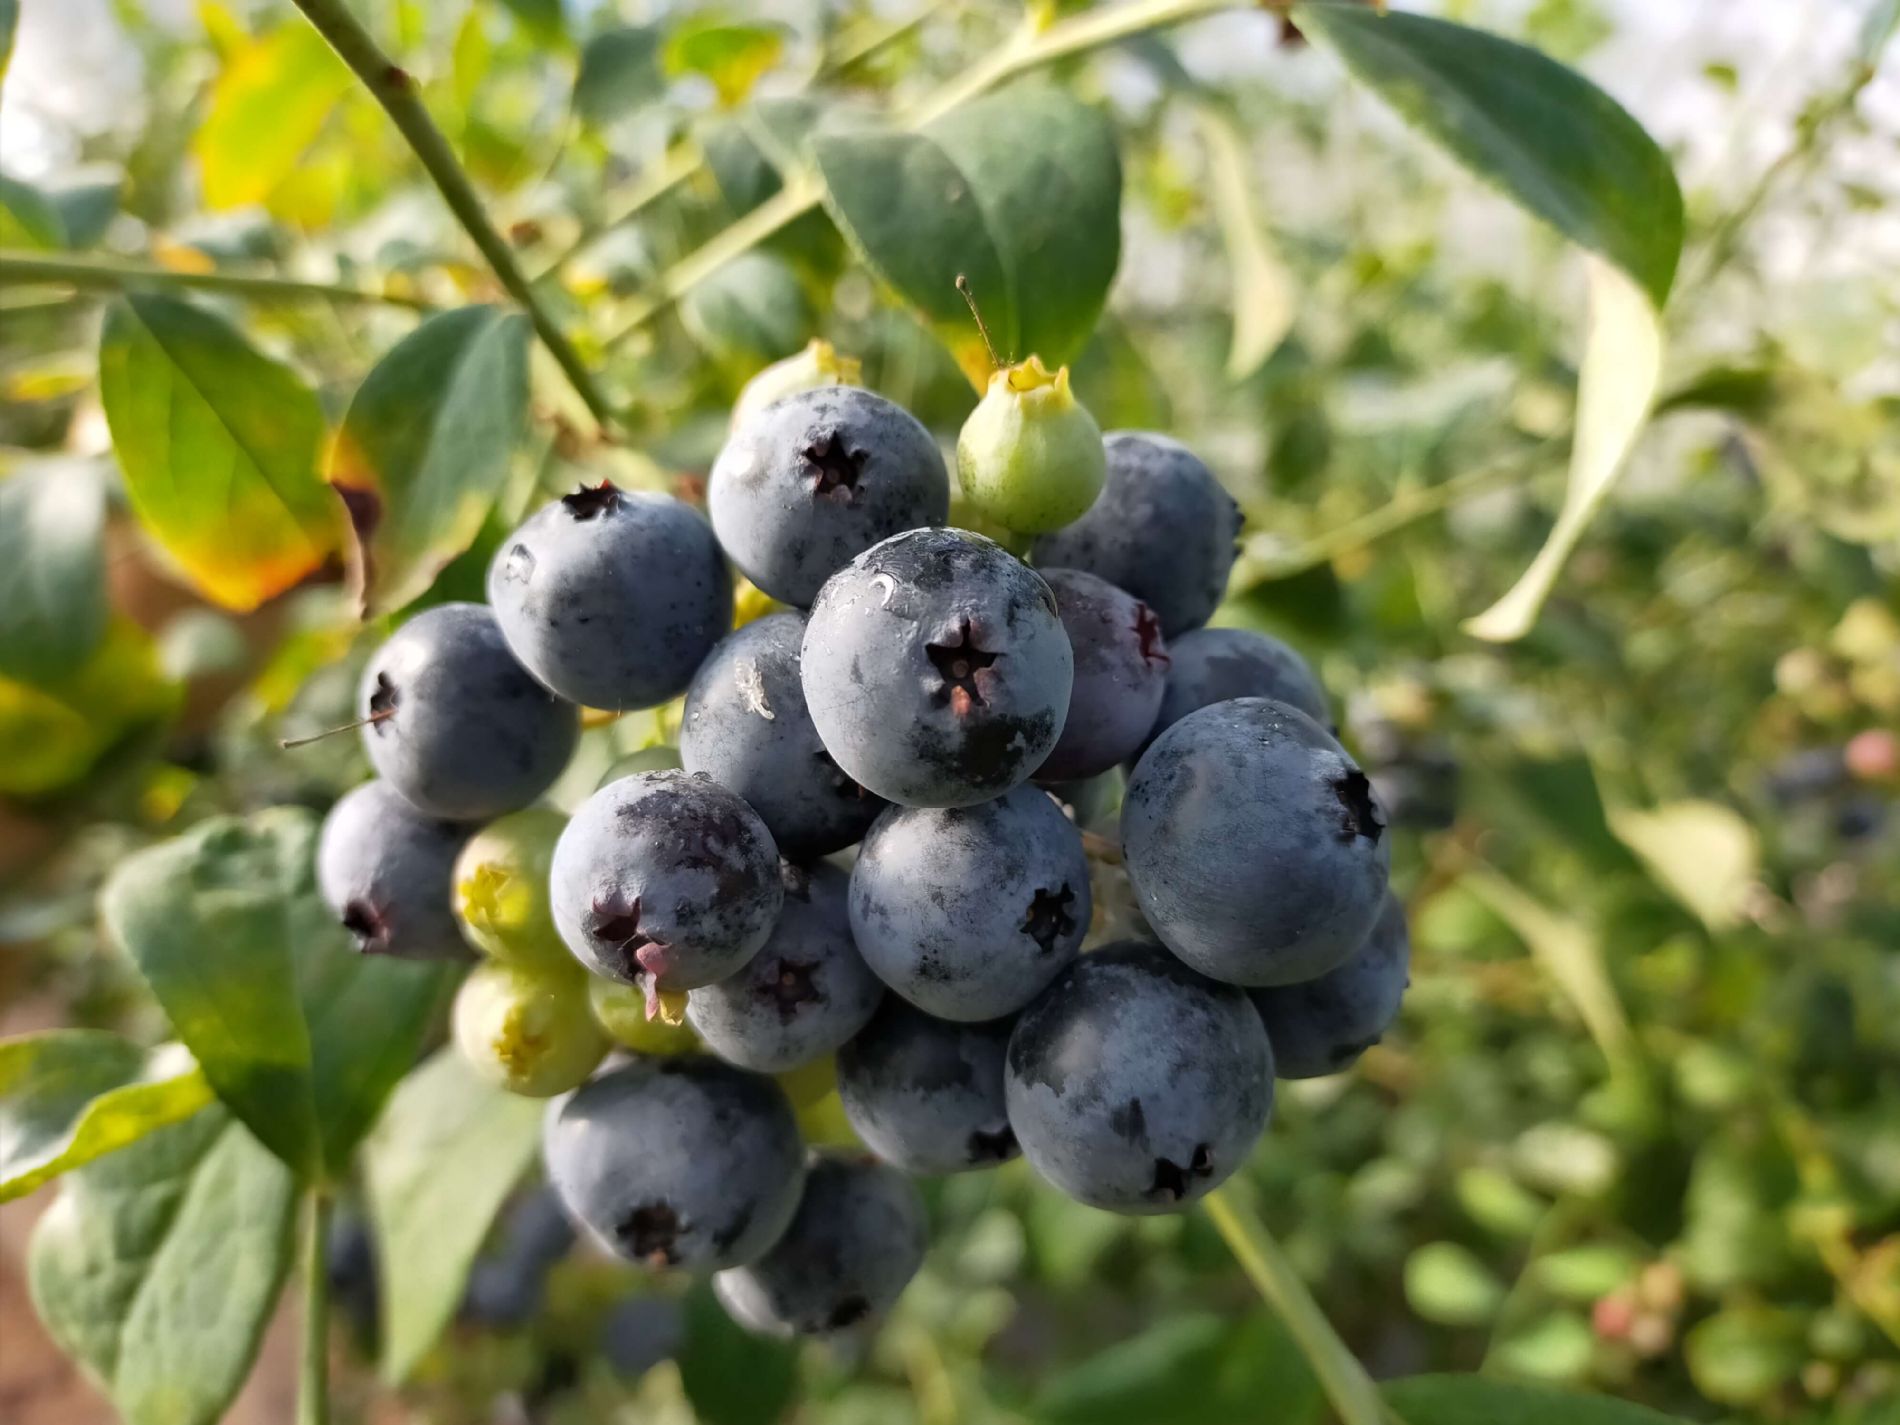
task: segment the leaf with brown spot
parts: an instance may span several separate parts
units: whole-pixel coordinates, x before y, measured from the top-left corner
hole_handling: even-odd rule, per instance
[[[397,610],[426,592],[442,569],[472,544],[506,481],[526,417],[528,397],[527,319],[489,306],[471,306],[431,317],[387,353],[360,386],[331,449],[327,476],[350,518],[352,578],[365,616]]]
[[[115,302],[108,310],[100,346],[100,392],[129,501],[143,528],[198,590],[227,609],[248,610],[297,583],[327,562],[339,544],[339,522],[317,471],[325,424],[316,396],[296,372],[258,351],[225,319],[195,304],[156,294],[135,294]]]

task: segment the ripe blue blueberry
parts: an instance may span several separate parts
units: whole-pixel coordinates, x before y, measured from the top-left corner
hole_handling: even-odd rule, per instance
[[[783,612],[762,617],[733,632],[714,649],[688,690],[680,731],[680,757],[688,771],[703,772],[744,799],[762,817],[784,857],[801,862],[859,841],[885,804],[839,769],[822,742],[807,710],[799,658],[806,620],[795,612]]]
[[[598,790],[577,810],[556,845],[550,871],[550,896],[557,930],[574,955],[598,975],[647,988],[650,1006],[657,994],[707,985],[739,970],[764,944],[780,912],[782,894],[776,850],[769,831],[742,799],[704,777],[676,770],[626,776]]]
[[[675,1357],[686,1341],[686,1327],[682,1307],[675,1297],[636,1291],[615,1305],[602,1321],[597,1339],[601,1355],[622,1383],[635,1381],[656,1365]]]
[[[552,1189],[543,1186],[518,1199],[508,1212],[499,1249],[482,1255],[471,1270],[458,1314],[461,1320],[494,1328],[512,1329],[526,1324],[540,1311],[547,1272],[570,1250],[576,1235]]]
[[[813,607],[802,646],[802,675],[807,705],[824,745],[844,772],[879,796],[912,806],[966,806],[998,796],[1033,775],[1054,746],[1068,708],[1073,672],[1072,654],[1047,583],[1001,547],[984,537],[954,529],[919,529],[895,536],[863,553],[828,581]]]
[[[849,878],[840,868],[821,862],[806,869],[787,862],[780,867],[785,896],[779,919],[762,949],[737,973],[689,994],[686,1017],[708,1049],[730,1062],[764,1073],[782,1073],[834,1051],[866,1023],[884,996],[884,986],[862,961],[853,943],[847,907]]]
[[[910,1174],[938,1175],[994,1166],[1017,1156],[1018,1147],[1008,1120],[1004,1094],[1004,1055],[1013,1021],[1006,1019],[964,1025],[935,1019],[891,994],[871,1020],[837,1055],[838,1090],[849,1123],[865,1144],[883,1160]]]
[[[830,1334],[879,1319],[888,1312],[923,1262],[927,1239],[923,1205],[915,1187],[903,1174],[867,1158],[822,1154],[811,1158],[796,1215],[774,1246],[751,1265],[721,1272],[714,1280],[714,1291],[736,1321],[759,1334],[782,1337]]]
[[[990,802],[966,808],[891,808],[867,835],[851,873],[850,918],[859,953],[885,983],[924,1012],[961,1023],[1010,1015],[1030,1001],[1077,953],[1089,927],[1092,908],[1088,862],[1079,833],[1045,792],[1022,786]]]
[[[1215,1187],[1240,1165],[1264,1130],[1273,1101],[1272,1062],[1266,1034],[1243,991],[1208,981],[1153,944],[1122,942],[1079,958],[1019,1018],[1007,1050],[1006,1094],[1010,1121],[1033,1168],[1061,1191],[1092,1206],[1135,1215],[1177,1210]]]
[[[1370,932],[1386,892],[1389,852],[1382,814],[1366,777],[1337,741],[1309,716],[1282,702],[1252,698],[1213,704],[1178,721],[1150,746],[1130,779],[1121,812],[1124,860],[1142,912],[1158,937],[1190,966],[1216,979],[1249,987],[1288,984],[1317,977],[1342,962]]]
[[[1295,707],[1327,728],[1333,721],[1326,693],[1302,656],[1281,641],[1263,633],[1239,628],[1202,628],[1189,631],[1168,643],[1170,665],[1158,713],[1141,746],[1145,746],[1184,716],[1206,706],[1243,697],[1270,698]]]
[[[1242,522],[1239,509],[1202,461],[1173,439],[1152,433],[1123,431],[1105,437],[1107,476],[1101,495],[1077,521],[1036,541],[1033,556],[1038,566],[1075,568],[1093,573],[1147,603],[1160,619],[1168,639],[1205,624],[1223,598]]]
[[[472,958],[451,908],[452,870],[472,828],[427,817],[384,781],[373,779],[339,798],[322,825],[316,859],[317,882],[323,898],[364,953],[393,955],[397,958],[463,960]]]
[[[515,660],[490,610],[474,603],[448,603],[427,610],[406,621],[375,653],[364,670],[358,696],[362,740],[376,773],[426,815],[453,820],[486,820],[525,806],[541,795],[566,766],[579,737],[579,710],[549,693]]]
[[[527,519],[498,549],[486,577],[489,601],[514,654],[546,687],[583,706],[619,711],[656,706],[683,692],[704,657],[732,625],[731,578],[708,523],[682,502],[662,494],[622,491],[605,481],[552,502]]]
[[[1036,779],[1043,784],[1087,779],[1103,773],[1132,755],[1144,742],[1161,706],[1171,655],[1163,639],[1159,621],[1146,604],[1092,574],[1077,570],[1048,568],[1039,571],[1055,595],[1059,614],[1073,651],[1074,681],[1067,716],[1056,746],[1038,770]]]
[[[1410,940],[1401,903],[1388,892],[1376,923],[1364,942],[1340,965],[1316,979],[1297,984],[1255,990],[1250,993],[1273,1047],[1276,1075],[1283,1079],[1302,1079],[1343,1072],[1381,1038],[1396,1016],[1409,981]]]
[[[808,607],[828,577],[870,546],[901,531],[944,522],[949,510],[949,481],[942,455],[926,428],[896,403],[856,386],[826,386],[789,395],[740,421],[713,466],[708,485],[708,507],[714,532],[733,563],[766,594],[797,607]]]
[[[803,1177],[803,1150],[788,1100],[774,1082],[704,1056],[637,1060],[587,1082],[563,1103],[543,1134],[547,1172],[569,1215],[601,1245],[627,1259],[656,1266],[716,1271],[754,1261],[780,1237],[797,1209]]]

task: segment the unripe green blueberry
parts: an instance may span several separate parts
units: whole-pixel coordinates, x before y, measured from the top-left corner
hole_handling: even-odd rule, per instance
[[[958,482],[967,501],[981,515],[1021,534],[1049,532],[1075,521],[1092,506],[1105,480],[1106,460],[1100,428],[1088,410],[1073,395],[1066,366],[1052,373],[1033,354],[1027,361],[995,372],[987,391],[962,428],[957,445]]]
[[[656,744],[623,755],[615,760],[602,775],[597,786],[603,787],[626,776],[638,773],[682,768],[683,764],[677,747],[669,744]]]
[[[814,338],[799,352],[766,366],[748,381],[735,402],[731,418],[732,427],[736,428],[765,407],[783,398],[805,391],[833,385],[859,385],[861,378],[861,364],[857,358],[842,355],[826,340]]]
[[[599,976],[590,976],[587,987],[594,1019],[616,1043],[637,1053],[659,1056],[672,1056],[695,1052],[701,1047],[697,1034],[682,1018],[673,1023],[658,1015],[649,1018],[646,994],[643,987],[608,980]]]
[[[586,1080],[605,1055],[610,1043],[590,1012],[585,973],[577,964],[551,973],[497,960],[476,966],[458,992],[453,1009],[453,1033],[459,1051],[479,1075],[514,1093],[532,1097],[549,1097],[570,1091]]]
[[[453,912],[468,942],[494,960],[554,971],[571,971],[579,967],[554,928],[549,902],[549,868],[554,846],[568,818],[551,808],[533,807],[498,818],[473,836],[460,853],[453,872]]]

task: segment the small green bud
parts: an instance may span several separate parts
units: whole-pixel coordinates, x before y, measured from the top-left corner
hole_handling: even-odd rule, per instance
[[[735,402],[730,422],[734,429],[770,404],[793,394],[832,385],[859,385],[861,378],[861,364],[858,359],[840,354],[830,343],[822,339],[813,339],[801,351],[767,366],[748,381]]]
[[[1051,374],[1036,355],[993,373],[986,394],[963,426],[957,446],[958,481],[967,502],[983,517],[1022,534],[1046,533],[1072,523],[1090,508],[1103,486],[1106,463],[1101,431],[1090,412],[1074,398],[1066,366]]]
[[[550,1097],[575,1088],[597,1067],[609,1048],[608,1039],[590,1012],[585,972],[574,962],[564,971],[546,972],[493,960],[475,967],[457,993],[452,1016],[454,1039],[461,1054],[480,1076],[514,1093],[531,1097]]]

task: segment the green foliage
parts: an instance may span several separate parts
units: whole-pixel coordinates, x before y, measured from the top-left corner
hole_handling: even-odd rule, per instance
[[[23,182],[0,175],[0,246],[50,250],[65,247],[67,240],[65,225],[56,207],[37,189]]]
[[[228,608],[249,609],[293,585],[323,563],[336,546],[334,500],[323,487],[315,468],[325,425],[315,395],[289,367],[264,355],[233,326],[203,307],[168,296],[141,293],[114,303],[108,310],[99,351],[100,393],[130,500],[146,530],[208,597]]]
[[[209,1086],[186,1053],[161,1051],[150,1056],[114,1034],[95,1030],[54,1030],[0,1042],[0,1202],[29,1193],[43,1183],[196,1113],[212,1100]]]
[[[352,401],[332,450],[327,477],[349,511],[357,581],[366,614],[397,610],[420,596],[449,562],[472,543],[507,480],[526,416],[528,323],[520,316],[477,305],[431,317],[389,351],[368,375]]]
[[[632,112],[659,95],[663,88],[658,66],[659,36],[652,27],[633,26],[606,30],[589,40],[582,51],[572,97],[575,114],[584,122],[599,129]]]
[[[831,211],[866,263],[946,335],[968,371],[986,369],[981,343],[955,284],[959,274],[968,278],[1000,357],[1009,360],[1037,354],[1053,367],[1074,359],[1097,323],[1119,256],[1120,169],[1111,132],[1102,116],[1052,88],[1028,85],[959,108],[917,133],[848,132],[817,135],[813,150]]]
[[[436,1341],[461,1298],[471,1264],[501,1204],[528,1167],[538,1143],[543,1104],[506,1093],[476,1077],[453,1050],[440,1051],[425,1063],[397,1091],[364,1150],[365,1184],[380,1257],[403,1268],[381,1272],[382,1374],[391,1383],[406,1379]]]
[[[1545,1388],[1462,1375],[1414,1377],[1393,1382],[1384,1389],[1387,1402],[1410,1425],[1511,1425],[1532,1420],[1558,1425],[1664,1425],[1669,1417],[1630,1403]]]
[[[1049,1378],[1035,1396],[1030,1415],[1040,1425],[1141,1425],[1160,1420],[1193,1420],[1199,1425],[1247,1425],[1260,1419],[1264,1402],[1272,1401],[1272,1418],[1287,1425],[1301,1425],[1319,1419],[1322,1400],[1318,1385],[1284,1328],[1269,1315],[1258,1311],[1238,1318],[1206,1312],[1181,1312]]]
[[[275,1302],[289,1259],[289,1236],[297,1198],[290,1173],[221,1108],[211,1106],[73,1174],[34,1232],[28,1262],[33,1302],[54,1338],[97,1377],[128,1425],[213,1425],[241,1384]]]
[[[681,1380],[696,1417],[707,1425],[771,1425],[782,1418],[796,1395],[797,1355],[789,1344],[752,1337],[733,1322],[703,1285],[689,1294],[685,1303],[686,1343],[677,1360]]]
[[[21,470],[0,483],[0,673],[34,683],[72,673],[92,655],[105,636],[109,613],[105,584],[105,486],[97,470],[79,463],[54,461]]]

